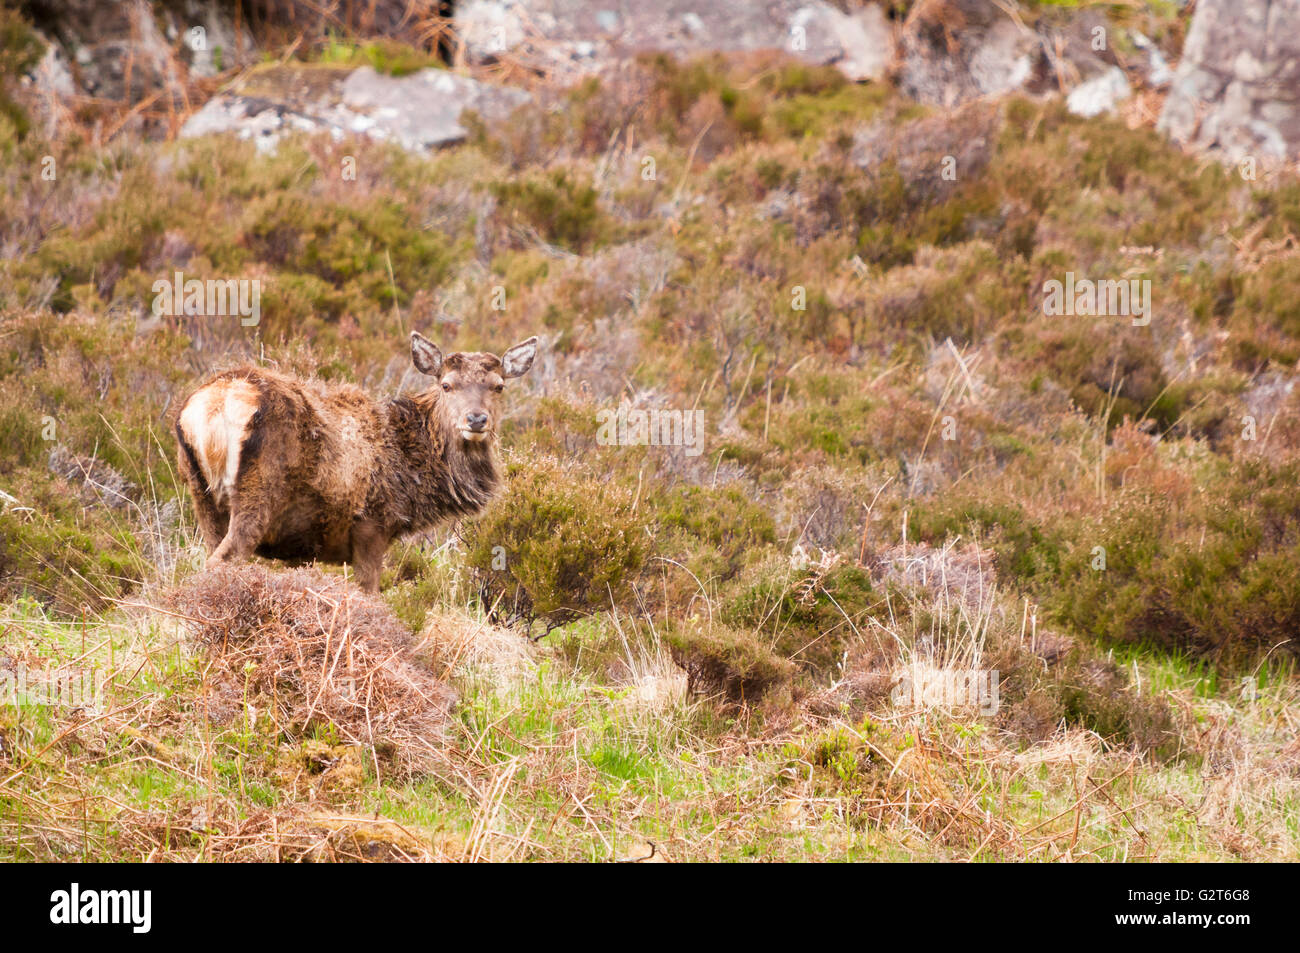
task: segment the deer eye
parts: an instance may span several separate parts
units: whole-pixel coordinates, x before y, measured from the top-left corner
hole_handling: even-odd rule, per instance
[[[451,384],[447,382],[443,382],[441,386],[444,392],[451,392],[452,388]]]

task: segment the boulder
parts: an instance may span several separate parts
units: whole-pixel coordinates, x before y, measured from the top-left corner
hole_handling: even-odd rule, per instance
[[[1131,88],[1123,70],[1114,66],[1075,87],[1067,96],[1067,108],[1071,113],[1085,117],[1092,117],[1113,111],[1117,104],[1131,95]]]
[[[835,64],[853,80],[883,79],[894,53],[893,31],[880,4],[851,3],[846,11],[824,0],[718,0],[704,5],[695,0],[662,0],[656,3],[633,3],[610,0],[460,0],[453,12],[455,33],[471,63],[492,61],[507,53],[531,67],[559,74],[596,72],[637,53],[655,50],[686,58],[707,51],[732,52],[779,48],[816,64]]]
[[[1016,22],[987,0],[951,0],[947,3],[918,3],[908,17],[901,34],[899,84],[902,91],[927,104],[951,107],[982,97],[1006,93],[1042,83],[1040,37],[1021,22]]]
[[[1128,80],[1110,48],[1110,23],[1098,10],[1043,10],[1034,18],[1023,8],[1017,14],[1012,8],[985,0],[923,0],[912,7],[901,32],[899,48],[899,85],[903,91],[927,104],[950,108],[972,100],[1017,92],[1038,95],[1075,90],[1074,104],[1088,116],[1107,111],[1128,94]]]
[[[102,99],[137,103],[163,89],[181,103],[181,90],[190,77],[214,76],[220,69],[254,61],[257,55],[256,45],[246,23],[229,4],[213,0],[172,0],[156,7],[143,0],[106,3],[93,0],[66,0],[34,8],[34,21],[39,33],[69,61],[69,71],[79,93]],[[70,96],[72,92],[59,88],[59,95]]]
[[[419,152],[460,142],[468,135],[459,118],[469,108],[487,119],[501,119],[531,98],[527,92],[514,88],[489,84],[443,70],[425,69],[400,78],[381,74],[368,66],[352,69],[323,66],[281,66],[262,69],[228,92],[216,96],[187,120],[180,132],[182,138],[228,132],[256,143],[260,150],[272,151],[285,133],[293,131],[327,131],[338,139],[347,134],[362,134],[375,139],[395,142],[410,151]]]
[[[1158,126],[1176,142],[1193,148],[1214,150],[1233,162],[1248,156],[1284,161],[1300,152],[1300,0],[1200,0]]]

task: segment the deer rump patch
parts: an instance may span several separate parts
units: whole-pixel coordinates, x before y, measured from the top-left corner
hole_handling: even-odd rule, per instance
[[[238,472],[240,449],[247,434],[249,422],[259,409],[259,391],[247,380],[234,379],[215,382],[195,393],[180,414],[179,425],[186,440],[193,452],[213,501],[220,506],[232,497]]]

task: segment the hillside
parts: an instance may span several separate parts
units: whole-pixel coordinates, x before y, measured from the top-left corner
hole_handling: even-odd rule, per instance
[[[1107,114],[1082,118],[1050,91],[1018,90],[949,107],[782,52],[643,53],[599,77],[546,77],[471,63],[456,69],[484,83],[517,82],[528,96],[461,112],[459,142],[428,151],[327,129],[277,133],[271,146],[229,135],[192,135],[88,114],[48,137],[18,88],[0,114],[0,492],[0,673],[100,673],[107,681],[96,705],[0,705],[0,859],[862,860],[1294,860],[1300,857],[1300,697],[1294,664],[1300,649],[1300,179],[1294,163],[1229,161],[1180,148],[1157,130],[1148,90]],[[506,391],[506,489],[483,516],[392,547],[378,599],[360,595],[337,566],[208,570],[176,461],[172,417],[180,399],[212,371],[245,362],[361,385],[376,397],[430,386],[409,364],[412,329],[450,351],[501,350],[533,333],[543,340],[536,366]],[[382,76],[447,67],[434,47],[333,39],[267,55],[218,77],[246,98],[320,88],[361,67]],[[182,278],[258,280],[258,315],[159,312],[158,283]],[[362,704],[337,686],[344,631],[373,690]],[[666,447],[639,440],[637,411],[666,411],[683,425]],[[29,19],[4,11],[9,70],[26,66]],[[1187,24],[1158,11],[1149,15],[1179,41]]]

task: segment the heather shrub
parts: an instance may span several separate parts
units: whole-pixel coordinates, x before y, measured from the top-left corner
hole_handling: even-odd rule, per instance
[[[549,629],[589,613],[619,605],[628,598],[635,575],[649,552],[644,520],[634,510],[634,493],[622,485],[603,480],[553,459],[535,458],[508,465],[504,490],[469,531],[468,565],[472,568],[487,606],[506,616],[541,622]]]

